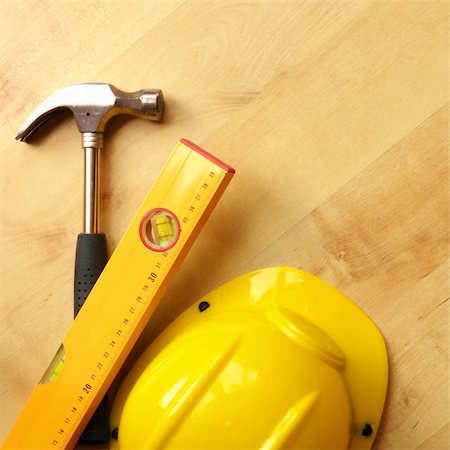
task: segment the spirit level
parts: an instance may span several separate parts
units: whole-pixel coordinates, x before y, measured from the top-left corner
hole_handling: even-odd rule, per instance
[[[109,387],[155,309],[164,292],[213,208],[234,174],[234,170],[187,140],[180,140],[150,192],[121,240],[68,332],[49,367],[33,392],[3,445],[3,449],[51,449],[72,448]]]

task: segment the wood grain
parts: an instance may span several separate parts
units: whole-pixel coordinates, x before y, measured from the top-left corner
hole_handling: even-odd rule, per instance
[[[390,357],[390,384],[383,424],[375,446],[381,449],[445,449],[449,447],[448,320],[449,277],[448,116],[448,3],[444,1],[156,1],[26,1],[3,1],[0,19],[0,87],[0,150],[1,154],[0,213],[0,396],[0,438],[1,442],[71,323],[74,244],[82,219],[82,157],[79,133],[69,116],[48,124],[32,145],[14,142],[15,132],[37,104],[60,87],[86,81],[105,81],[129,91],[146,87],[162,88],[167,98],[167,114],[163,123],[157,124],[126,118],[115,119],[108,130],[103,158],[102,227],[113,250],[177,140],[184,136],[213,152],[237,169],[237,174],[185,262],[126,365],[130,366],[149,341],[183,310],[214,287],[239,274],[264,266],[287,265],[307,269],[343,291],[369,314],[384,333]]]

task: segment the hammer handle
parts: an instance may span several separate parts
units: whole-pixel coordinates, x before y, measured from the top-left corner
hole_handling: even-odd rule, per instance
[[[107,260],[106,238],[103,233],[91,234],[86,234],[82,233],[78,235],[76,251],[75,268],[74,297],[74,318],[77,315],[106,264]]]
[[[107,254],[106,237],[104,233],[88,234],[82,233],[78,235],[76,251],[74,294],[74,318],[83,305],[90,292],[101,273],[107,262]],[[85,429],[78,443],[87,444],[98,444],[108,442],[110,437],[109,428],[109,415],[107,397],[105,396]]]

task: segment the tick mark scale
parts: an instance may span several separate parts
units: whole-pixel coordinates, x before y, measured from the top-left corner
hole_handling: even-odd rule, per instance
[[[73,448],[87,423],[115,377],[155,309],[159,301],[217,202],[234,174],[233,169],[190,142],[183,139],[177,145],[157,180],[132,221],[65,337],[60,347],[41,380],[32,393],[3,445],[2,449],[54,449]]]

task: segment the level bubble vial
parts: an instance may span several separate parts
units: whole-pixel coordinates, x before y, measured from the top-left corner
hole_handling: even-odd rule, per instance
[[[174,213],[167,209],[163,208],[157,208],[148,212],[142,219],[140,227],[140,233],[141,239],[145,246],[154,251],[161,252],[167,251],[175,245],[178,240],[180,232],[179,222]]]
[[[40,384],[45,384],[53,381],[59,376],[63,369],[65,362],[66,356],[65,352],[64,345],[61,345],[55,355],[49,366],[40,380]]]

